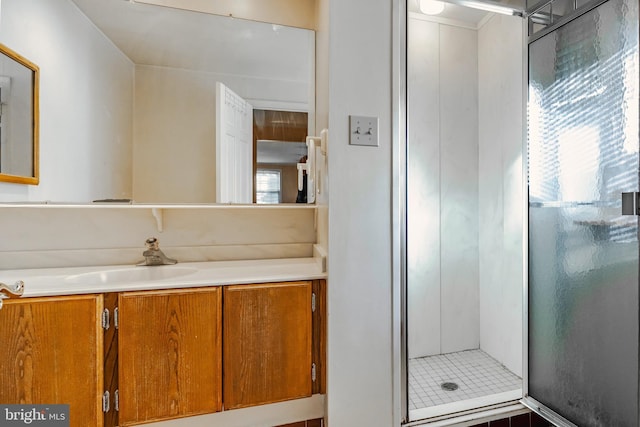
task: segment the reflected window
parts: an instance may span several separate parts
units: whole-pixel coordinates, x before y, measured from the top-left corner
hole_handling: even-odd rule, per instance
[[[256,175],[256,203],[261,204],[276,204],[281,202],[281,195],[282,191],[281,180],[281,171],[276,169],[258,169]]]

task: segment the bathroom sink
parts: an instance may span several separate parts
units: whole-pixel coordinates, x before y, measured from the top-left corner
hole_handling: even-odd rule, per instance
[[[116,284],[123,283],[157,281],[185,276],[196,272],[197,268],[181,267],[158,266],[150,267],[141,266],[128,268],[111,270],[105,270],[85,273],[69,276],[65,278],[66,283],[89,285]]]

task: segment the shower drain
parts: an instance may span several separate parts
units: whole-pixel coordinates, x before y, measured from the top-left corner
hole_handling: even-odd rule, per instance
[[[458,389],[459,387],[456,383],[452,382],[445,382],[441,384],[441,388],[446,391],[454,391]]]

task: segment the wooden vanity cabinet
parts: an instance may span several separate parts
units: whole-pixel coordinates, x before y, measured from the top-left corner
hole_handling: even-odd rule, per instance
[[[222,406],[221,360],[222,292],[219,287],[192,289],[131,292],[120,293],[118,301],[119,426],[125,426],[220,411]]]
[[[220,411],[257,405],[305,397],[325,392],[325,280],[239,285],[216,287],[143,291],[89,295],[6,299],[0,313],[0,403],[33,404],[69,404],[71,427],[129,426]],[[102,313],[105,308],[112,314],[107,328],[102,328]],[[110,408],[103,414],[102,397],[106,390],[110,396]]]
[[[312,390],[312,281],[230,286],[224,287],[224,301],[223,398],[225,410],[270,403],[311,396]]]
[[[4,404],[70,404],[70,427],[103,426],[102,402],[103,384],[102,366],[103,360],[103,330],[100,322],[103,303],[102,295],[83,295],[75,296],[7,299],[0,312],[0,402]]]

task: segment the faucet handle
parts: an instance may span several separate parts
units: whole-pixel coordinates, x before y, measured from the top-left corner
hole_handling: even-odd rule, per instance
[[[0,309],[2,309],[3,304],[3,300],[9,298],[9,294],[15,296],[22,296],[24,293],[24,282],[21,280],[17,280],[13,286],[10,286],[0,282]]]
[[[159,243],[158,239],[154,237],[150,237],[145,241],[145,245],[146,245],[148,249],[153,250],[158,250],[159,248]]]

